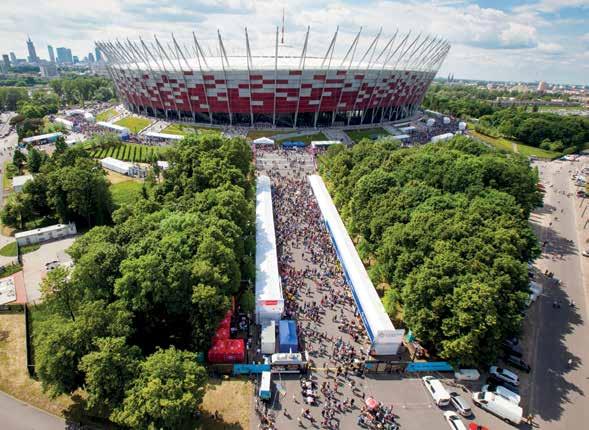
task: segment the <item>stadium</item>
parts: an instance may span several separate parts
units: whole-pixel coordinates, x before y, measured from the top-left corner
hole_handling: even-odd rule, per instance
[[[213,48],[205,49],[193,33],[190,43],[179,43],[173,35],[170,41],[119,41],[95,42],[106,57],[108,72],[113,80],[119,96],[129,110],[138,114],[171,120],[234,126],[327,127],[396,122],[412,118],[451,47],[446,40],[429,35],[396,32],[387,38],[381,33],[363,39],[359,31],[349,46],[337,46],[339,28],[322,51],[324,55],[313,55],[308,28],[301,47],[290,47],[279,41],[279,31],[271,35],[272,47],[252,52],[246,28],[242,51],[236,50],[229,55],[219,32]]]

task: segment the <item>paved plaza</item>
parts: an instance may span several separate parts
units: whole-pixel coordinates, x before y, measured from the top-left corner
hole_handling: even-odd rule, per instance
[[[369,342],[361,322],[355,314],[355,306],[348,287],[344,283],[336,256],[306,176],[315,172],[315,162],[310,152],[267,151],[258,149],[256,155],[257,172],[271,177],[273,181],[273,201],[280,272],[287,301],[285,317],[298,320],[300,341],[304,349],[309,352],[313,363],[311,371],[305,377],[314,388],[317,399],[314,405],[307,404],[303,398],[300,375],[273,375],[275,385],[274,396],[268,404],[268,415],[274,418],[274,429],[323,428],[344,429],[359,428],[357,421],[367,398],[372,397],[386,407],[391,407],[396,421],[402,429],[448,429],[443,417],[443,411],[435,405],[418,375],[413,376],[398,373],[386,374],[364,374],[354,371],[355,363],[367,357]],[[514,427],[473,406],[474,421],[493,429],[506,430]],[[449,385],[453,382],[449,380],[445,383],[450,391],[457,390],[472,406],[471,393]],[[256,414],[252,420],[252,429],[260,428],[260,414]],[[257,408],[263,412],[264,405],[259,402]],[[462,419],[466,424],[472,420]],[[530,428],[527,424],[519,428]]]

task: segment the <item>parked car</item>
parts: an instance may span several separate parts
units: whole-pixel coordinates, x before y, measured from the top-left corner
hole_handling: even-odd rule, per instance
[[[469,425],[468,429],[471,430],[489,430],[488,427],[483,426],[478,424],[475,422],[471,422]]]
[[[510,355],[506,358],[506,362],[513,366],[514,367],[520,370],[522,370],[528,373],[531,371],[531,366],[524,361],[521,357],[517,357],[512,355]]]
[[[469,405],[464,398],[460,396],[457,392],[450,392],[450,402],[455,408],[460,415],[467,417],[472,415],[472,411]]]
[[[588,257],[589,257],[589,248],[585,250],[582,253],[583,256]]]
[[[499,379],[509,383],[518,387],[519,383],[519,379],[518,375],[511,371],[507,369],[496,366],[490,366],[489,373]]]
[[[449,404],[450,400],[450,395],[440,381],[432,376],[423,376],[422,379],[426,388],[431,395],[437,405],[441,407]]]
[[[576,196],[579,197],[584,197],[582,198],[586,197],[586,192],[583,190],[579,190],[576,192]]]
[[[473,395],[473,401],[475,405],[490,412],[508,422],[518,425],[520,424],[523,418],[523,411],[521,407],[500,396],[490,392],[475,392]]]
[[[455,412],[451,411],[446,411],[445,413],[444,411],[444,416],[449,425],[452,430],[467,430],[466,427],[459,417]]]
[[[517,394],[519,394],[519,387],[509,383],[496,377],[492,375],[487,378],[487,384],[498,385],[502,386],[511,391]]]
[[[518,405],[521,401],[521,397],[517,394],[502,386],[503,385],[490,384],[482,385],[481,392],[492,392],[497,394],[509,400]]]

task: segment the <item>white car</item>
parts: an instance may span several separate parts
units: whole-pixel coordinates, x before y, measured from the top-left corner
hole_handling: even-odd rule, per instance
[[[500,385],[487,384],[482,386],[481,390],[484,394],[484,392],[493,392],[498,395],[505,398],[513,403],[518,405],[521,401],[521,397],[517,394]]]
[[[452,430],[467,430],[466,426],[464,424],[461,420],[459,416],[459,415],[452,411],[446,411],[445,413],[444,411],[444,416],[449,426]]]
[[[516,386],[520,385],[519,384],[519,379],[518,375],[511,371],[497,366],[490,366],[489,373],[494,376],[500,380],[510,383]]]

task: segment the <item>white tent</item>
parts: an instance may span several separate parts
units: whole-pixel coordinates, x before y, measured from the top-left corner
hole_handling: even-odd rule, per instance
[[[261,138],[256,139],[252,142],[256,145],[274,145],[275,141],[269,138],[265,137],[261,137]]]
[[[372,348],[375,355],[390,355],[397,354],[402,343],[404,331],[395,329],[375,289],[333,202],[321,177],[317,175],[312,175],[308,178],[322,214],[326,226],[329,232],[338,257],[344,271],[345,278],[350,288],[358,310],[372,344]]]
[[[255,289],[256,303],[255,310],[257,323],[274,320],[280,320],[284,309],[284,302],[282,288],[279,276],[272,202],[271,183],[268,176],[258,176],[256,190],[256,266]]]

